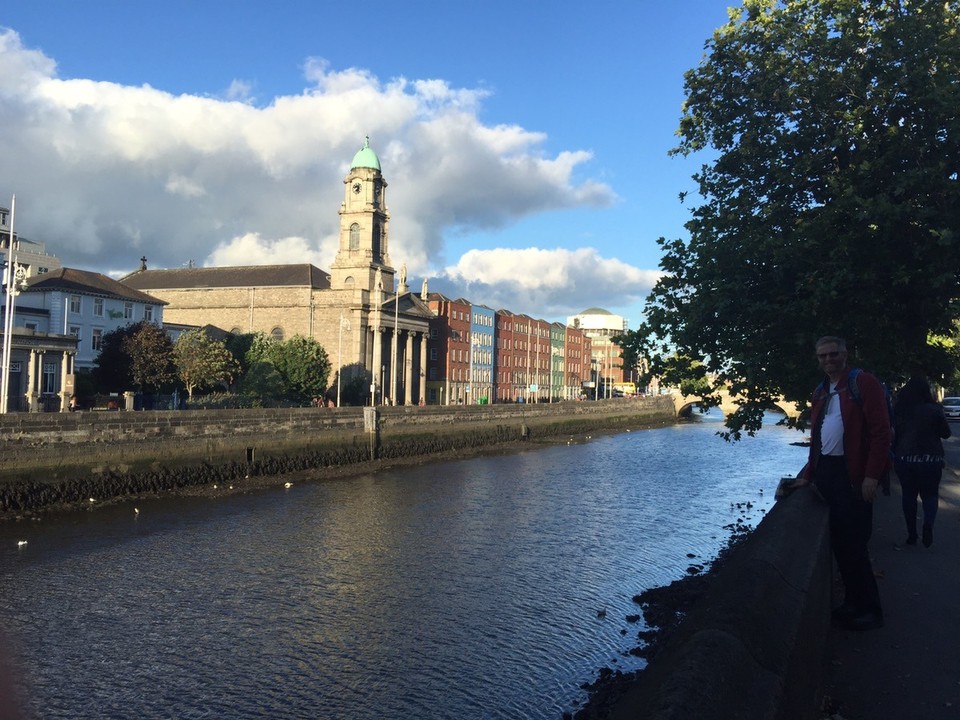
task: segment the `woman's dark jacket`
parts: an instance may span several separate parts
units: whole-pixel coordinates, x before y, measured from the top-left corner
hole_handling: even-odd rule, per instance
[[[937,403],[923,403],[904,410],[895,409],[895,427],[894,454],[896,458],[917,462],[942,461],[944,452],[942,438],[950,437],[951,431],[941,406]]]

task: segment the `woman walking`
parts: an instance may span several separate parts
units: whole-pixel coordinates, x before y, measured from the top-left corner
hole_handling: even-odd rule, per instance
[[[933,528],[939,501],[939,487],[944,461],[943,438],[950,437],[951,431],[940,405],[934,400],[928,383],[923,377],[914,376],[900,390],[894,408],[895,435],[894,448],[895,469],[902,488],[902,507],[908,534],[906,543],[912,545],[917,542],[917,496],[920,496],[923,514],[922,541],[926,548],[933,543]]]

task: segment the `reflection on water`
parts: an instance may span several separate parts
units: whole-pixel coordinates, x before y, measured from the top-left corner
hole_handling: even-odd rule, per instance
[[[311,483],[224,499],[171,499],[139,503],[139,516],[129,504],[32,523],[0,525],[0,626],[13,636],[31,707],[42,718],[557,718],[585,697],[579,687],[606,664],[632,670],[639,661],[626,655],[639,628],[623,618],[639,611],[629,598],[648,587],[668,582],[716,553],[728,536],[722,527],[742,517],[755,525],[772,503],[777,478],[801,467],[804,451],[789,444],[798,435],[774,426],[736,445],[717,439],[718,418],[709,413],[698,422],[536,449],[520,454],[406,468],[353,479]],[[735,506],[749,500],[750,512]]]

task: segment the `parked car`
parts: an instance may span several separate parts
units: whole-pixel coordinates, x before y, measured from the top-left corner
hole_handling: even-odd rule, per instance
[[[945,415],[948,420],[960,420],[960,397],[945,397],[942,403]]]

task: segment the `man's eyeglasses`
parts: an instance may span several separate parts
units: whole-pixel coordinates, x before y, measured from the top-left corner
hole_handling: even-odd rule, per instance
[[[839,357],[842,351],[831,351],[829,352],[821,353],[817,353],[818,359],[823,360],[827,359],[827,358],[831,359],[835,359]]]

